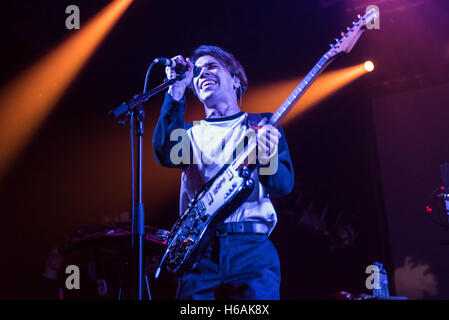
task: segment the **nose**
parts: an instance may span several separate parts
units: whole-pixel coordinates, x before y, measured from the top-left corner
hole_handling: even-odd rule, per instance
[[[199,78],[203,78],[205,76],[210,74],[209,70],[207,70],[209,69],[205,66],[201,67],[196,67],[199,69],[198,76]]]

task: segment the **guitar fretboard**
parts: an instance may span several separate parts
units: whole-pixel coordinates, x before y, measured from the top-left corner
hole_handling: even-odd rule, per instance
[[[290,110],[302,96],[306,90],[331,61],[331,59],[325,54],[315,65],[288,97],[272,116],[268,122],[274,126],[277,126]]]
[[[269,123],[276,127],[296,103],[300,99],[307,89],[325,68],[334,59],[328,57],[326,52],[322,57],[300,83],[271,117]],[[231,164],[234,168],[238,168],[249,163],[255,163],[256,147],[257,149],[256,140],[252,139],[247,146]]]

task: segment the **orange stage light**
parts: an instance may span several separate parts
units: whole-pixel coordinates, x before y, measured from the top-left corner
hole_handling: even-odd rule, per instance
[[[366,61],[364,65],[365,70],[369,72],[373,71],[374,69],[374,65],[372,61]]]
[[[4,175],[16,157],[39,127],[92,54],[133,0],[114,0],[72,36],[26,71],[20,75],[2,90],[0,94],[0,178]]]
[[[367,72],[364,67],[364,63],[354,66],[338,70],[323,73],[310,87],[299,101],[288,114],[281,124],[284,124],[318,103],[338,90],[347,85]],[[268,85],[264,85],[248,91],[243,101],[244,111],[249,112],[275,112],[276,110],[299,83],[301,79],[294,79],[287,81]]]

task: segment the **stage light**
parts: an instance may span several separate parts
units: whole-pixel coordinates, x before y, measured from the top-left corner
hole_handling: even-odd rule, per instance
[[[358,78],[367,73],[363,63],[357,65],[333,71],[323,73],[310,87],[296,105],[292,109],[280,125],[284,125],[307,110]],[[243,101],[244,111],[253,113],[262,112],[275,112],[282,103],[300,82],[300,78],[291,80],[262,86],[252,89],[250,88]]]
[[[132,2],[132,0],[114,0],[89,21],[65,41],[2,89],[0,93],[0,180],[17,156],[23,149],[69,86],[102,41]]]
[[[365,70],[368,72],[370,72],[374,70],[374,65],[372,61],[366,61],[364,65]]]

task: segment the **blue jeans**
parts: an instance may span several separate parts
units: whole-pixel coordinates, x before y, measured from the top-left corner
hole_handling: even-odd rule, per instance
[[[194,270],[181,276],[178,281],[177,299],[192,300],[234,299],[261,300],[279,300],[280,266],[277,250],[267,235],[242,233],[230,234],[217,235],[207,249]]]

